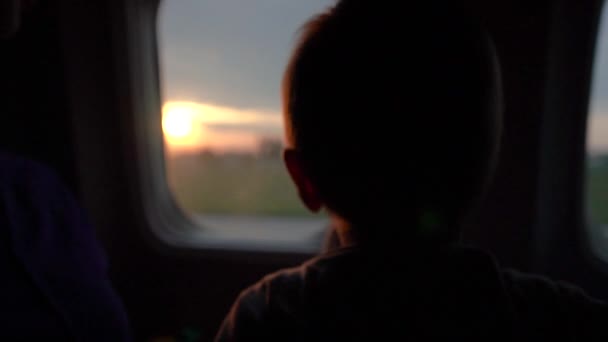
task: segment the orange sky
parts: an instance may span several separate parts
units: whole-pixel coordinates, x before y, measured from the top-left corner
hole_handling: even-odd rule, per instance
[[[276,113],[270,113],[258,111],[237,109],[191,102],[169,101],[163,107],[163,128],[168,149],[173,152],[182,152],[195,151],[207,148],[220,152],[235,151],[255,151],[260,139],[266,137],[281,139],[282,128],[281,116]]]

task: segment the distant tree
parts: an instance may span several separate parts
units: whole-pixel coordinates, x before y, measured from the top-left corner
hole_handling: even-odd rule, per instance
[[[283,148],[283,144],[281,140],[274,138],[261,138],[258,144],[258,153],[259,157],[269,159],[280,158]]]
[[[199,158],[205,160],[213,159],[217,156],[216,152],[213,149],[204,147],[206,148],[202,148],[198,153]]]

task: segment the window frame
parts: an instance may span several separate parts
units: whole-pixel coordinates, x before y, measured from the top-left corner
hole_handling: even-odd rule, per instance
[[[585,214],[585,223],[587,231],[590,249],[594,250],[594,255],[599,259],[601,263],[608,265],[608,246],[604,246],[605,252],[598,251],[600,244],[595,240],[599,229],[593,227],[598,227],[608,226],[608,222],[596,222],[589,212],[589,205],[588,201],[590,198],[588,194],[590,184],[589,183],[588,165],[590,161],[588,151],[588,146],[586,146],[585,175],[585,182],[583,202],[583,209]],[[586,121],[586,139],[589,132],[589,121],[593,115],[592,111],[593,107],[594,95],[598,95],[594,88],[597,71],[600,67],[598,59],[599,55],[598,52],[601,47],[608,43],[608,41],[600,41],[603,33],[608,33],[608,7],[604,1],[599,12],[597,23],[596,42],[591,80],[589,91],[589,106]],[[608,39],[608,35],[602,37]],[[608,96],[608,94],[603,94],[604,96]]]
[[[543,124],[540,139],[538,183],[537,220],[534,231],[535,256],[532,269],[558,279],[578,279],[580,284],[594,293],[608,294],[600,284],[608,284],[608,260],[603,260],[593,252],[586,214],[586,132],[590,106],[590,98],[597,40],[604,1],[598,0],[581,3],[561,0],[554,8],[547,72],[545,103],[542,115]]]
[[[128,76],[121,79],[123,98],[124,113],[128,113],[125,136],[133,141],[127,143],[133,147],[130,169],[130,177],[132,186],[133,202],[139,204],[139,212],[145,222],[142,226],[151,227],[151,232],[141,232],[148,237],[149,242],[161,248],[182,252],[186,250],[196,253],[209,253],[227,255],[257,255],[261,257],[281,255],[290,259],[303,260],[319,252],[320,246],[304,240],[301,244],[261,243],[251,243],[247,240],[217,239],[206,236],[200,237],[200,232],[206,227],[190,220],[176,202],[167,181],[164,143],[161,120],[162,98],[157,23],[161,0],[134,0],[126,2],[125,17],[122,22],[126,27],[121,27],[120,31],[129,33],[118,42],[121,46],[115,50],[124,52],[115,62],[120,66],[117,74]]]

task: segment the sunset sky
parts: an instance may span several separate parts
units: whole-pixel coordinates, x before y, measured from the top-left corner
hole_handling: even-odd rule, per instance
[[[281,116],[275,113],[209,105],[201,103],[191,102],[167,101],[163,107],[163,129],[167,143],[171,149],[183,151],[200,151],[203,147],[216,151],[250,152],[256,148],[260,138],[271,138],[279,140],[282,138],[282,129]]]
[[[161,2],[158,30],[162,88],[165,104],[163,108],[163,128],[168,147],[172,151],[196,151],[202,148],[209,148],[218,151],[254,151],[260,138],[282,138],[279,89],[283,70],[299,27],[311,16],[332,4],[331,0],[181,0]],[[591,152],[608,152],[608,25],[603,25],[597,59],[588,136],[588,145]]]

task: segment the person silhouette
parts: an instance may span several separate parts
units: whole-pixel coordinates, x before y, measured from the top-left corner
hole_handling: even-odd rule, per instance
[[[283,86],[284,120],[286,128],[285,163],[304,205],[312,211],[327,210],[339,242],[339,248],[323,253],[297,267],[272,273],[240,293],[217,334],[216,341],[297,340],[301,341],[348,340],[427,340],[444,339],[487,341],[538,340],[606,340],[607,305],[592,299],[573,286],[500,268],[488,253],[464,246],[459,240],[464,221],[482,198],[497,161],[502,122],[502,92],[499,60],[491,38],[479,20],[456,1],[387,1],[343,0],[305,24],[285,73]]]

